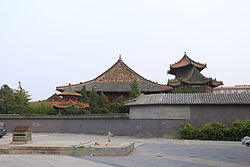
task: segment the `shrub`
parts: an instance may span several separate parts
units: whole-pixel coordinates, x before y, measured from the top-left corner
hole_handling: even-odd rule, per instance
[[[60,114],[65,115],[82,114],[90,114],[90,111],[87,110],[81,107],[77,106],[73,106],[69,108],[68,108],[60,113]]]
[[[223,140],[225,139],[224,135],[225,127],[227,126],[218,122],[211,122],[209,123],[204,125],[201,129],[199,138],[203,140]]]
[[[190,124],[184,124],[180,129],[181,137],[184,139],[192,139],[211,140],[226,140],[237,141],[241,140],[244,136],[250,136],[250,120],[245,121],[241,121],[237,120],[232,123],[232,124],[228,126],[218,122],[211,122],[207,124],[203,125],[203,127],[199,128],[195,127]]]
[[[249,136],[250,134],[250,120],[246,121],[242,121],[239,120],[235,121],[229,126],[229,131],[231,135],[230,136],[231,140],[240,140],[245,136]]]
[[[53,115],[57,114],[57,111],[55,109],[51,108],[47,102],[43,101],[44,102],[33,103],[29,103],[29,110],[28,110],[23,114],[32,114],[47,115]]]
[[[200,129],[195,127],[190,124],[186,123],[188,124],[184,124],[180,129],[181,134],[182,138],[187,139],[198,139],[200,134]]]

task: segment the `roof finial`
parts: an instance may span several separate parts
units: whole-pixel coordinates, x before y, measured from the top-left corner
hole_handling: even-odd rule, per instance
[[[186,52],[184,52],[184,55],[186,55]]]
[[[121,60],[121,54],[119,54],[119,60]]]

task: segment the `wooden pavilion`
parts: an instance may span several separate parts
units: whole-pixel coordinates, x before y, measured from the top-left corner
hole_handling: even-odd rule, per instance
[[[70,84],[69,85],[63,92],[62,92],[56,95],[52,95],[51,101],[46,100],[49,102],[50,106],[60,111],[58,112],[61,113],[62,111],[66,111],[69,110],[74,107],[79,108],[88,108],[90,104],[84,103],[77,101],[77,98],[81,96],[82,95],[78,93],[73,90]],[[56,97],[62,97],[61,100],[60,100]]]
[[[218,86],[223,85],[223,81],[217,81],[216,79],[208,78],[202,75],[201,72],[203,69],[207,67],[206,64],[199,63],[194,61],[187,56],[185,51],[184,55],[181,60],[176,63],[170,65],[170,69],[167,74],[170,74],[175,75],[175,79],[168,80],[168,86],[175,88],[182,86],[187,87],[197,88],[203,90],[203,92],[212,92],[213,88],[217,87]]]

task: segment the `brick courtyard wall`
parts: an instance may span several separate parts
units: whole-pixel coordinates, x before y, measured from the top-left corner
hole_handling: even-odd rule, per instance
[[[32,132],[45,133],[74,133],[97,134],[101,134],[99,135],[107,134],[108,131],[110,131],[116,135],[124,136],[151,137],[158,137],[163,136],[168,134],[177,133],[179,128],[184,122],[184,120],[163,120],[141,119],[133,120],[129,119],[128,114],[113,114],[109,115],[70,115],[38,116],[24,116],[14,115],[0,116],[0,121],[6,122],[7,129],[10,133],[17,126],[32,126]]]
[[[152,105],[148,106],[142,106],[130,107],[131,115],[127,114],[117,114],[95,115],[62,115],[40,116],[31,116],[9,115],[0,115],[0,122],[2,121],[6,122],[8,131],[11,132],[17,126],[31,126],[33,132],[54,133],[74,133],[97,134],[107,134],[108,130],[112,132],[116,135],[127,136],[150,137],[159,137],[171,134],[178,133],[182,124],[186,123],[190,123],[195,126],[202,126],[202,125],[213,121],[217,121],[222,123],[229,124],[236,120],[250,120],[250,105],[182,105],[178,107],[177,105]]]

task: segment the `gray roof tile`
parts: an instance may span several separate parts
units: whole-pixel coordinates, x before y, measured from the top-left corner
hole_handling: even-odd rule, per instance
[[[75,91],[80,92],[83,86],[85,86],[87,91],[91,91],[94,87],[96,91],[109,92],[129,92],[131,89],[130,82],[102,82],[92,81],[86,83],[74,86],[71,87],[75,90]],[[165,92],[169,91],[170,88],[168,86],[156,84],[157,83],[147,82],[137,82],[139,87],[142,92]]]
[[[137,98],[125,104],[128,106],[141,105],[151,105],[164,104],[168,105],[175,104],[182,104],[180,105],[189,104],[250,104],[250,94],[243,94],[245,93],[237,94],[223,94],[203,93],[161,93],[161,94],[141,95]]]

